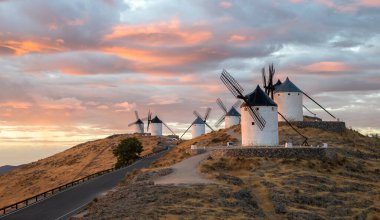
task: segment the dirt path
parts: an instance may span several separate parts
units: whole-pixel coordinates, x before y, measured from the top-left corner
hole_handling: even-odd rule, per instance
[[[209,155],[208,153],[202,153],[204,154],[197,155],[184,160],[172,166],[174,172],[166,176],[161,177],[155,180],[155,184],[165,185],[166,184],[176,184],[174,185],[183,184],[205,184],[214,183],[213,181],[206,178],[198,169],[198,165],[199,165],[201,161],[205,160]]]

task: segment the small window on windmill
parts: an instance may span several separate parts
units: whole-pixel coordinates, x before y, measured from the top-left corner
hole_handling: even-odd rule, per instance
[[[257,106],[256,110],[258,111],[259,109]]]
[[[274,107],[272,107],[272,111],[274,111]]]
[[[253,122],[250,124],[255,125],[255,123]]]
[[[287,94],[290,95],[290,93]]]
[[[280,96],[280,94],[277,95]]]
[[[300,94],[301,93],[298,93],[298,97]]]

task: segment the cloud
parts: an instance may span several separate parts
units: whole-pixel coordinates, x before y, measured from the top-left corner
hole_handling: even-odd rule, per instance
[[[338,72],[351,71],[355,69],[351,66],[342,62],[324,61],[325,62],[320,62],[308,65],[302,68],[304,70],[310,72]]]
[[[33,1],[3,1],[0,6],[0,121],[21,132],[36,130],[38,126],[46,127],[59,125],[67,132],[78,133],[90,138],[89,133],[103,134],[128,132],[125,121],[134,121],[133,109],[145,112],[149,109],[169,123],[173,124],[176,131],[183,131],[193,119],[192,110],[207,106],[218,108],[214,101],[218,97],[232,104],[235,100],[218,78],[222,69],[228,69],[249,93],[261,82],[260,69],[265,65],[274,62],[277,71],[275,77],[283,79],[288,76],[301,88],[355,127],[380,129],[373,121],[374,115],[378,114],[379,105],[372,102],[375,98],[367,95],[380,92],[379,64],[380,48],[379,26],[380,12],[378,1],[356,0],[346,2],[317,0],[263,1],[184,1],[180,5],[167,0],[150,1],[100,0],[96,1],[78,0],[66,1],[62,0],[50,1],[37,0]],[[371,102],[371,107],[366,109],[366,114],[359,119],[355,115],[355,111],[363,111],[361,102]],[[213,121],[220,116],[217,111],[210,116]],[[346,103],[349,95],[350,103]]]
[[[116,108],[115,112],[129,112],[135,108],[136,108],[136,103],[122,102],[120,103],[118,103],[114,104],[115,109]]]

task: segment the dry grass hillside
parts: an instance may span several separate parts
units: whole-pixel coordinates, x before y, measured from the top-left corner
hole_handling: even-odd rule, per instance
[[[114,135],[107,138],[80,144],[62,152],[41,160],[27,164],[0,176],[0,207],[10,204],[43,192],[50,189],[96,172],[114,167],[116,160],[112,153],[112,149],[118,145],[121,140],[130,137],[136,137],[142,142],[144,149],[142,156],[152,152],[153,148],[163,141],[158,137],[124,134],[122,135]]]
[[[160,173],[159,169],[177,162],[191,155],[186,152],[192,144],[208,147],[224,145],[228,141],[238,138],[240,130],[237,126],[227,130],[220,130],[188,141],[184,141],[155,163],[156,168],[128,176],[123,184],[115,191],[91,203],[84,215],[84,219],[114,218],[149,219],[205,219],[209,218],[258,219],[363,219],[376,220],[380,214],[380,140],[364,136],[354,131],[348,130],[341,134],[328,132],[317,129],[299,129],[310,138],[309,143],[313,145],[320,145],[325,142],[334,147],[338,148],[336,157],[331,159],[317,160],[262,158],[208,158],[199,169],[217,184],[199,185],[152,185],[152,179]],[[297,143],[303,142],[290,128],[283,125],[280,129],[280,142],[283,143],[290,138]],[[166,175],[167,171],[161,174]]]

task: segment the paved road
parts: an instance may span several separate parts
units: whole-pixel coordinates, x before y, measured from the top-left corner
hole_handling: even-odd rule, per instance
[[[66,219],[78,210],[90,202],[96,197],[105,192],[115,187],[126,174],[136,169],[147,167],[153,162],[167,152],[165,151],[157,154],[157,155],[141,160],[130,166],[116,171],[115,172],[106,174],[74,187],[40,202],[3,217],[0,216],[0,220],[12,220],[16,219],[39,220],[62,219]]]

